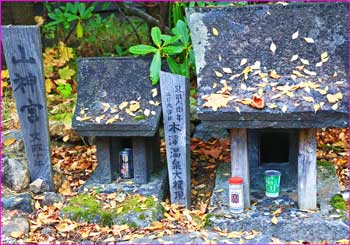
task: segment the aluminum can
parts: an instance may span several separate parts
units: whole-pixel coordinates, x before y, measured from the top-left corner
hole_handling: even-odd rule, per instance
[[[124,148],[123,150],[119,152],[119,158],[120,174],[121,178],[126,179],[134,178],[133,177],[133,172],[134,172],[133,168],[132,149],[128,148]]]

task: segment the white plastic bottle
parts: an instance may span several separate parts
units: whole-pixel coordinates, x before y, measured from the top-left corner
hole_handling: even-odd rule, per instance
[[[229,204],[230,212],[233,213],[238,214],[236,213],[241,213],[244,211],[243,192],[243,180],[241,177],[237,176],[229,178]]]

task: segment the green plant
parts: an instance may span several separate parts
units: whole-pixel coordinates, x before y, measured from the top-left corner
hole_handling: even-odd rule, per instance
[[[77,2],[73,3],[68,3],[63,6],[59,7],[55,7],[49,4],[44,5],[48,11],[48,16],[53,20],[45,25],[46,30],[52,31],[59,26],[63,25],[64,29],[67,30],[71,29],[73,24],[75,29],[77,38],[82,38],[84,34],[83,22],[89,19],[93,16],[93,12],[96,4],[93,4],[87,8],[85,3],[80,3]]]
[[[57,89],[58,91],[63,97],[68,98],[72,96],[72,88],[71,84],[63,82],[59,82],[57,83],[58,85]]]
[[[135,54],[139,55],[143,55],[153,53],[153,57],[152,62],[150,68],[150,78],[153,85],[157,84],[159,80],[159,74],[162,65],[161,58],[166,58],[167,63],[172,73],[183,75],[189,78],[190,76],[190,69],[194,67],[194,56],[191,43],[189,31],[186,23],[182,20],[178,20],[175,27],[171,31],[172,35],[162,34],[160,29],[157,27],[153,27],[151,30],[151,37],[153,42],[155,46],[147,45],[139,45],[133,46],[129,48],[129,52]]]

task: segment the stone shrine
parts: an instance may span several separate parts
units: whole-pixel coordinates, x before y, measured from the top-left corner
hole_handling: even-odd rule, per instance
[[[245,207],[249,206],[250,180],[250,171],[257,169],[262,173],[265,168],[275,168],[279,163],[290,165],[283,168],[282,179],[288,176],[294,180],[298,187],[298,204],[300,209],[316,209],[316,128],[337,127],[348,127],[348,99],[347,94],[348,86],[347,79],[348,75],[347,20],[347,3],[322,3],[304,4],[294,3],[285,5],[255,5],[243,7],[203,8],[187,9],[187,16],[193,42],[198,80],[198,115],[203,122],[209,125],[231,129],[231,174],[243,176],[244,181]],[[269,140],[275,141],[273,150],[268,148]]]
[[[118,177],[119,152],[124,148],[132,148],[133,152],[134,174],[134,182],[138,184],[148,183],[150,173],[155,169],[159,168],[160,160],[160,141],[158,131],[161,112],[159,86],[153,86],[149,79],[149,67],[151,62],[150,58],[108,58],[79,58],[78,63],[78,95],[77,104],[72,124],[77,133],[83,136],[95,136],[96,140],[98,167],[88,181],[88,183],[109,183]]]

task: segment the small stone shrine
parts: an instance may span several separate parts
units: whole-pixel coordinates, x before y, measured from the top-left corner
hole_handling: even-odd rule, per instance
[[[198,113],[201,120],[208,125],[231,129],[231,174],[243,176],[244,182],[245,207],[249,206],[250,180],[250,170],[263,174],[264,169],[285,165],[282,179],[294,179],[298,192],[298,204],[300,209],[313,209],[317,208],[316,197],[316,128],[337,127],[348,127],[348,99],[347,94],[348,86],[347,79],[349,52],[347,46],[347,3],[322,3],[304,4],[294,3],[292,4],[256,5],[243,7],[205,8],[187,9],[187,16],[192,38],[198,78]]]
[[[159,168],[160,158],[160,142],[158,130],[161,112],[159,86],[153,86],[149,79],[149,69],[151,60],[147,58],[107,58],[79,58],[78,63],[78,95],[77,104],[72,124],[74,129],[82,136],[95,136],[96,141],[98,165],[95,171],[87,183],[109,183],[118,177],[119,152],[124,148],[132,148],[133,154],[134,176],[134,182],[138,184],[148,183],[150,173],[155,169]]]

